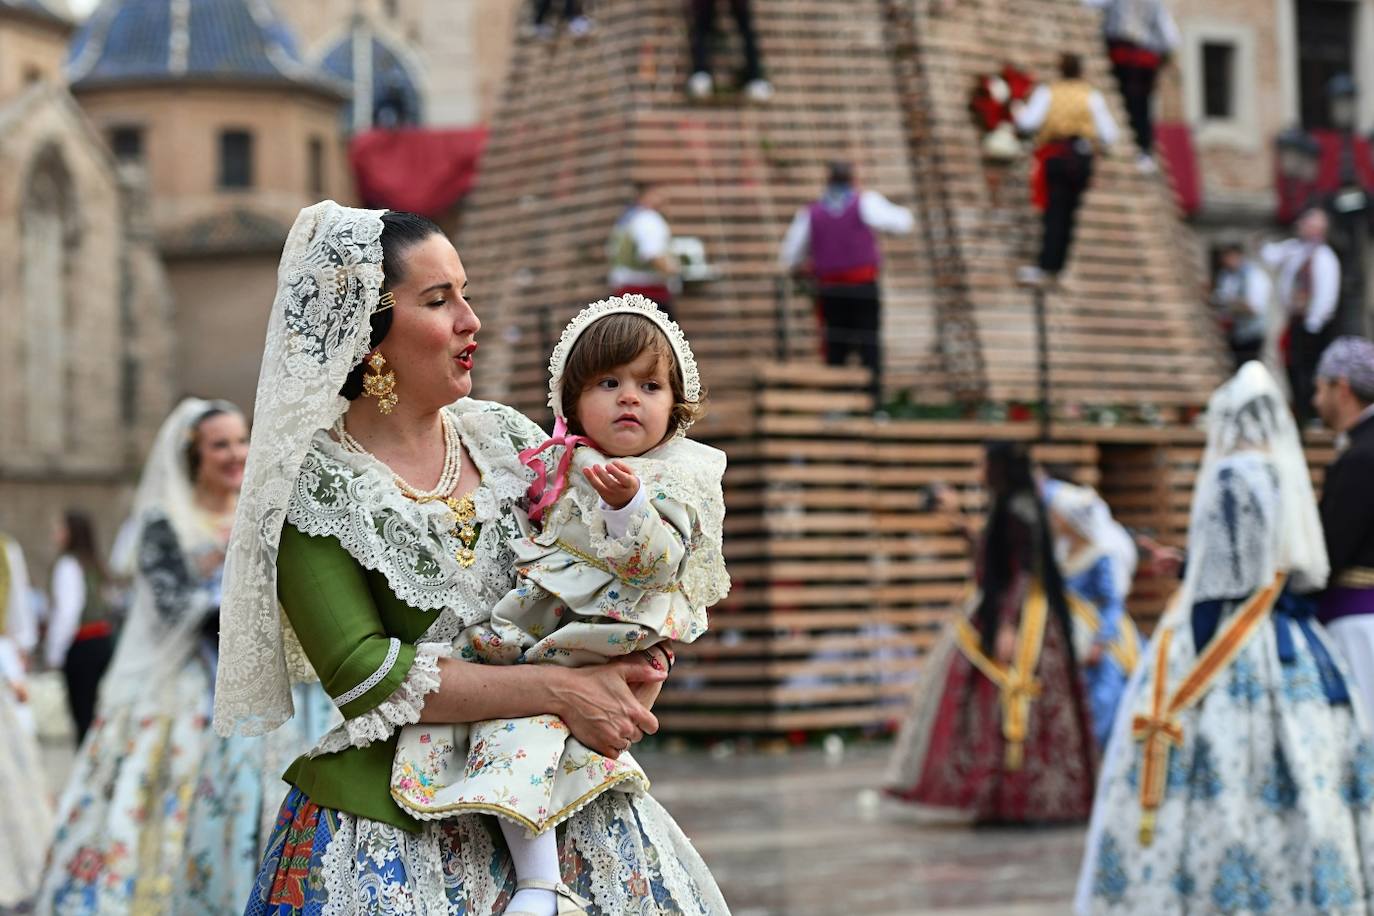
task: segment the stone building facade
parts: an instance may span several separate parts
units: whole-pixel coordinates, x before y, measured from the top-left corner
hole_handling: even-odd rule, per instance
[[[1328,88],[1332,77],[1342,72],[1355,80],[1353,134],[1364,137],[1374,128],[1374,0],[1170,0],[1183,37],[1173,66],[1168,69],[1161,88],[1159,110],[1161,119],[1186,122],[1191,129],[1203,191],[1202,206],[1192,221],[1211,250],[1227,242],[1251,243],[1259,235],[1279,233],[1277,137],[1286,130],[1319,131],[1335,128]],[[1371,332],[1374,323],[1374,244],[1368,243],[1369,230],[1336,219],[1331,240],[1351,276],[1340,321],[1344,332]]]
[[[120,168],[60,79],[71,24],[36,2],[0,2],[0,329],[0,523],[0,528],[15,535],[33,558],[33,573],[43,573],[58,512],[67,507],[89,509],[109,531],[121,516],[142,455],[172,398],[171,296],[151,232],[141,175]]]
[[[142,167],[148,178],[152,222],[173,292],[178,395],[228,398],[251,411],[280,249],[299,209],[325,197],[351,203],[352,195],[339,113],[348,89],[302,61],[289,28],[263,4],[250,2],[169,4],[167,0],[122,0],[101,5],[80,28],[71,45],[69,71],[73,93],[117,158]]]
[[[1275,137],[1290,127],[1327,128],[1324,94],[1326,80],[1337,72],[1350,72],[1358,87],[1356,132],[1367,133],[1374,127],[1374,0],[1169,0],[1183,37],[1172,67],[1167,69],[1158,100],[1162,120],[1183,121],[1190,125],[1202,175],[1204,199],[1197,221],[1202,228],[1261,228],[1274,217]]]

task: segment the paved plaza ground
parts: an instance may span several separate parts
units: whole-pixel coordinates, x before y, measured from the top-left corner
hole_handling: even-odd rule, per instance
[[[901,806],[877,801],[888,745],[874,744],[848,748],[841,757],[829,757],[818,751],[737,755],[717,759],[705,753],[636,752],[653,782],[653,795],[672,812],[711,867],[735,916],[1063,916],[1068,913],[1082,848],[1082,828],[1025,830],[918,826]]]
[[[847,747],[838,757],[815,750],[713,754],[703,750],[645,750],[635,754],[652,779],[654,796],[671,811],[709,864],[736,916],[1062,916],[1067,915],[1082,846],[1082,829],[1012,830],[914,824],[906,810],[877,799],[888,745],[875,743]],[[56,790],[70,769],[73,754],[65,742],[44,745],[48,776]]]

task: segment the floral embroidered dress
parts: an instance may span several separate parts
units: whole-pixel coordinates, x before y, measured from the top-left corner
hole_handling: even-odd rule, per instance
[[[970,624],[979,605],[976,598],[930,653],[907,717],[899,733],[887,775],[888,794],[901,800],[984,822],[1070,822],[1086,819],[1091,808],[1096,754],[1083,685],[1073,657],[1070,633],[1046,606],[1043,577],[1032,573],[1033,564],[1023,560],[1013,584],[995,605],[1000,621],[1018,628],[1016,658],[1010,670],[993,671],[978,644],[977,630]],[[1037,510],[1032,497],[1017,497],[1010,512],[1013,541],[1021,545],[1015,552],[1029,558],[1049,545],[1034,548]]]
[[[323,430],[316,434],[291,493],[277,558],[277,592],[293,633],[346,720],[313,751],[292,764],[285,777],[291,784],[246,914],[483,914],[500,912],[514,895],[515,875],[494,819],[470,813],[432,822],[417,820],[391,796],[390,779],[401,727],[418,722],[426,697],[439,687],[438,659],[457,655],[478,663],[475,651],[456,650],[495,632],[491,612],[516,585],[514,544],[521,543],[528,473],[516,453],[544,441],[543,431],[514,410],[469,398],[448,409],[464,447],[482,475],[473,497],[478,528],[474,562],[466,568],[455,559],[462,545],[442,504],[419,504],[403,497],[386,468],[369,456],[346,451]],[[600,914],[728,914],[728,909],[700,857],[666,812],[649,797],[610,791],[590,801],[558,827],[564,880]]]
[[[52,823],[50,798],[43,780],[39,748],[33,735],[21,720],[19,704],[8,679],[0,672],[0,770],[0,912],[28,903],[36,890],[43,865],[43,854]]]
[[[1249,363],[1208,408],[1213,424],[1225,422],[1214,416],[1230,414],[1233,430],[1208,439],[1211,459],[1203,461],[1189,535],[1189,574],[1131,680],[1103,764],[1076,900],[1077,913],[1184,916],[1184,914],[1374,914],[1374,756],[1360,726],[1364,710],[1352,698],[1310,595],[1327,577],[1327,561],[1309,478],[1285,400],[1271,382],[1257,377]],[[1215,447],[1211,438],[1230,439],[1244,447]]]
[[[28,651],[37,640],[37,628],[29,607],[23,554],[15,543],[0,532],[0,912],[29,903],[37,889],[43,866],[43,856],[52,825],[52,813],[31,712],[20,702],[18,689],[27,685],[22,652]]]
[[[318,688],[301,687],[296,696],[315,712],[270,738],[218,738],[210,729],[222,547],[228,528],[224,521],[186,504],[144,512],[137,548],[134,607],[103,685],[96,719],[80,749],[58,807],[57,828],[36,908],[40,914],[219,914],[238,908],[250,888],[277,809],[283,763],[315,742],[328,724],[321,715],[334,715]],[[161,458],[178,467],[190,426],[209,404],[192,399],[177,408],[160,433],[149,466]]]
[[[609,460],[589,446],[576,449],[566,489],[540,530],[512,541],[517,585],[494,607],[489,623],[465,630],[458,645],[462,657],[493,663],[531,662],[581,666],[636,652],[663,640],[691,642],[707,629],[706,607],[721,599],[728,588],[721,551],[723,452],[691,440],[677,437],[639,458],[623,458],[641,480],[639,493],[614,522],[580,469]],[[648,789],[648,777],[627,752],[614,760],[593,752],[572,737],[558,716],[483,721],[467,726],[417,726],[403,730],[392,775],[392,796],[413,815],[427,819],[469,812],[497,814],[538,833],[557,825],[608,789],[640,794]]]

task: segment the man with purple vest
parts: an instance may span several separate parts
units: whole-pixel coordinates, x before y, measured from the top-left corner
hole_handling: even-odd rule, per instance
[[[872,373],[872,390],[875,408],[881,404],[881,306],[879,288],[881,257],[875,232],[907,234],[915,227],[911,210],[893,203],[877,191],[856,189],[852,163],[835,161],[830,165],[827,186],[821,198],[797,212],[783,240],[779,262],[785,270],[797,272],[808,262],[817,286],[817,308],[823,326],[823,355],[828,365],[845,365],[852,351]]]

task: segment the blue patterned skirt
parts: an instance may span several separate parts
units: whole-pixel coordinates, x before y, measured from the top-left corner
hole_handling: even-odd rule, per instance
[[[297,789],[291,790],[281,808],[244,916],[322,916],[327,913],[439,916],[484,916],[502,911],[514,893],[515,878],[495,818],[472,814],[427,824],[419,834],[319,806]],[[619,793],[608,793],[571,818],[558,832],[563,878],[577,893],[593,901],[593,916],[680,914],[723,916],[729,911],[701,858],[662,808],[649,797],[632,802]]]

